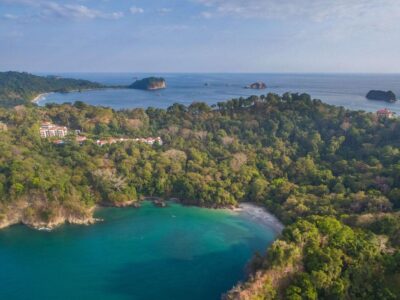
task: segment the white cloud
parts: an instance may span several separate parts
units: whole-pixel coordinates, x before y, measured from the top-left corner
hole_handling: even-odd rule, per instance
[[[104,12],[94,9],[92,9],[84,5],[72,4],[60,4],[53,2],[43,2],[41,5],[41,15],[46,16],[53,16],[65,18],[84,19],[94,19],[98,18],[105,19],[119,19],[123,17],[123,12]]]
[[[130,8],[130,12],[133,14],[140,14],[144,13],[144,9],[142,8],[133,6],[133,7]]]
[[[213,14],[211,12],[205,11],[203,12],[201,12],[201,16],[206,19],[209,19],[213,17]]]
[[[53,2],[45,2],[41,4],[42,11],[41,9],[41,16],[52,16],[65,18],[84,19],[94,19],[98,18],[107,19],[118,19],[124,16],[122,12],[112,12],[108,13],[99,11],[94,9],[91,9],[86,6],[82,5],[70,4],[60,4]]]
[[[124,16],[124,12],[105,12],[90,8],[84,5],[78,4],[61,4],[54,1],[32,0],[0,0],[0,3],[11,4],[18,4],[30,6],[38,10],[38,15],[43,18],[54,17],[62,18],[81,19],[94,19],[98,18],[103,19],[119,19]]]
[[[228,16],[237,16],[247,18],[252,18],[256,17],[260,18],[275,19],[304,18],[312,21],[319,22],[332,19],[368,19],[381,22],[387,22],[386,18],[396,18],[400,17],[400,6],[398,0],[307,0],[303,1],[295,0],[193,0],[204,5],[208,10],[202,14],[207,17]]]
[[[0,3],[11,4],[23,4],[32,5],[40,1],[28,0],[0,0]]]
[[[162,15],[167,14],[173,11],[172,10],[171,8],[160,8],[157,10],[159,14],[164,14]]]
[[[11,14],[5,14],[1,17],[3,17],[3,19],[11,20],[15,20],[18,19],[18,16]]]
[[[187,30],[189,29],[189,26],[185,25],[167,25],[162,27],[163,30],[173,32],[177,32]]]
[[[286,0],[192,0],[203,5],[205,10],[199,16],[207,19],[223,17],[234,17],[246,19],[257,19],[277,20],[301,26],[301,22],[307,22],[312,25],[304,28],[308,37],[312,34],[321,38],[335,42],[342,41],[348,39],[372,38],[373,35],[378,34],[383,37],[391,34],[400,38],[400,29],[399,25],[400,13],[400,0],[394,0]],[[285,29],[291,28],[286,26]]]

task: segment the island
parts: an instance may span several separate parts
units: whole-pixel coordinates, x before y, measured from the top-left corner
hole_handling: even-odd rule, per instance
[[[261,90],[262,89],[266,89],[267,87],[267,85],[263,82],[259,81],[261,82],[256,82],[249,85],[244,88],[249,89],[257,89]]]
[[[166,87],[166,81],[164,78],[158,77],[147,77],[149,78],[144,78],[136,81],[127,88],[129,88],[133,89],[148,90],[154,90],[165,89]]]
[[[0,72],[0,106],[14,106],[26,103],[36,99],[40,95],[44,93],[57,92],[66,93],[64,92],[79,91],[93,89],[104,88],[104,85],[86,80],[66,78],[58,76],[40,76],[22,72],[9,71],[7,72]]]
[[[391,91],[374,90],[370,90],[366,96],[367,99],[372,100],[385,101],[391,103],[393,103],[397,101],[396,95]]]

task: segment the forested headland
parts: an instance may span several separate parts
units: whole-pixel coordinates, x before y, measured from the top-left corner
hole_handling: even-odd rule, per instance
[[[72,104],[37,106],[33,104],[0,109],[0,121],[7,126],[0,131],[0,226],[21,222],[34,227],[52,224],[90,222],[95,205],[122,206],[133,203],[143,196],[176,197],[189,204],[211,207],[234,206],[243,201],[251,201],[264,206],[288,226],[279,238],[265,253],[256,255],[249,267],[252,272],[248,282],[239,285],[225,297],[231,299],[397,299],[400,295],[400,128],[400,119],[380,119],[375,114],[349,110],[328,105],[305,94],[287,94],[280,96],[271,93],[266,96],[234,99],[211,107],[204,103],[194,103],[189,106],[175,104],[165,110],[153,108],[116,111],[110,108],[89,106],[81,102]],[[52,139],[40,139],[39,126],[44,120],[76,130],[91,138],[79,144],[72,133],[62,145],[54,144]],[[149,145],[132,141],[99,146],[93,140],[110,137],[136,138],[161,135],[164,145]]]
[[[29,102],[42,93],[57,92],[68,92],[76,90],[83,90],[100,88],[104,87],[103,85],[85,80],[64,78],[55,76],[39,76],[27,73],[15,72],[12,71],[8,72],[0,72],[0,106],[7,106],[9,107]]]

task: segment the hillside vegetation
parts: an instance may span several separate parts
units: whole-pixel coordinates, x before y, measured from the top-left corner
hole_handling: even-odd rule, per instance
[[[12,72],[0,72],[0,106],[14,106],[28,102],[32,100],[41,93],[56,92],[67,92],[75,90],[83,90],[103,87],[102,85],[85,80],[70,79],[53,76],[45,76],[47,77],[33,75],[28,73]]]
[[[185,203],[210,207],[233,206],[242,201],[252,201],[266,207],[288,226],[265,254],[256,255],[249,267],[252,271],[248,282],[239,285],[225,296],[229,299],[398,299],[400,282],[400,223],[398,211],[400,207],[400,119],[378,119],[375,114],[353,111],[327,105],[304,94],[286,94],[282,96],[271,94],[266,96],[235,99],[211,107],[203,103],[194,103],[187,107],[177,103],[165,110],[153,108],[116,111],[108,108],[89,106],[79,101],[73,105],[21,106],[11,109],[0,109],[0,121],[7,125],[8,130],[0,132],[0,227],[20,222],[34,227],[65,222],[90,222],[93,207],[100,204],[122,206],[145,196],[178,197]],[[93,139],[109,137],[137,137],[162,136],[163,146],[129,142],[100,146],[91,141],[78,145],[72,135],[64,145],[54,145],[51,140],[39,138],[39,123],[46,120],[80,130]]]

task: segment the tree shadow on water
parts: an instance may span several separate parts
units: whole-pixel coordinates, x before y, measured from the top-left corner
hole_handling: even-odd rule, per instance
[[[143,299],[148,300],[155,299],[160,300],[165,299],[184,300],[189,299],[193,300],[202,299],[220,299],[222,293],[226,292],[238,281],[244,278],[244,268],[248,258],[243,248],[239,245],[234,245],[226,251],[206,254],[207,255],[196,256],[189,260],[177,259],[163,259],[129,264],[109,275],[106,288],[108,293],[115,294],[119,294],[130,299]]]

